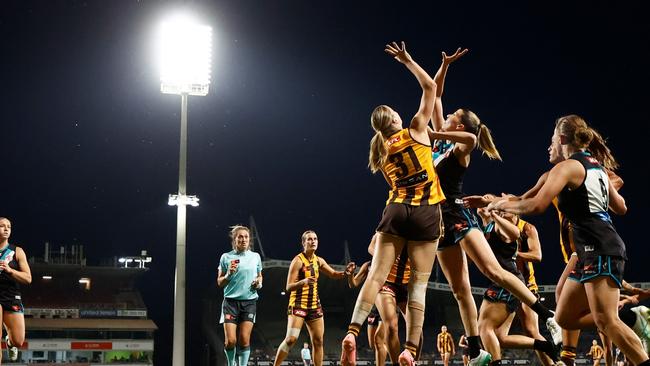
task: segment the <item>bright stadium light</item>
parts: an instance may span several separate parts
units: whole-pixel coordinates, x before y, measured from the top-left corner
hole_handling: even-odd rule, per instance
[[[179,187],[177,193],[169,196],[168,204],[177,206],[176,266],[174,300],[173,352],[172,359],[172,366],[183,366],[185,362],[185,330],[186,248],[186,207],[189,205],[194,207],[198,206],[198,197],[186,194],[187,142],[187,107],[189,95],[204,96],[208,94],[210,85],[212,54],[212,30],[209,26],[197,24],[189,16],[175,16],[162,23],[159,29],[159,37],[157,47],[160,70],[161,92],[167,94],[177,94],[181,96],[181,120],[179,166]]]
[[[158,49],[160,66],[161,92],[169,94],[184,94],[204,96],[208,94],[211,74],[212,28],[208,26],[196,24],[190,17],[178,15],[160,24]]]
[[[168,205],[173,206],[180,205],[178,204],[189,205],[195,207],[199,206],[199,199],[197,196],[193,195],[184,195],[182,196],[174,194],[170,194],[169,197],[168,201]]]
[[[53,277],[49,275],[43,275],[42,278],[44,280],[51,280]]]
[[[123,258],[119,258],[118,261],[119,263],[123,263],[124,264],[124,268],[128,268],[129,267],[129,263],[131,263],[133,262],[133,258],[125,257],[121,257]]]

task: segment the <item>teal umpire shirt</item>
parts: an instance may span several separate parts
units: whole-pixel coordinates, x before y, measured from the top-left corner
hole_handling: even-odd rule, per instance
[[[239,260],[236,272],[231,275],[228,283],[224,289],[224,297],[237,300],[254,300],[258,298],[257,291],[251,288],[251,284],[262,270],[262,264],[261,259],[258,253],[249,250],[239,253],[234,250],[221,255],[219,266],[222,274],[227,274],[231,263]]]

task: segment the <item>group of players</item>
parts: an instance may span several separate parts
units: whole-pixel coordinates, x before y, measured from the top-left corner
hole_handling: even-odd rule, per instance
[[[356,365],[356,338],[367,318],[371,343],[380,338],[387,348],[375,346],[378,365],[388,355],[394,365],[413,366],[421,350],[427,284],[434,262],[437,257],[459,307],[470,365],[501,365],[501,348],[533,348],[544,365],[573,364],[580,329],[597,327],[605,342],[616,344],[633,365],[649,365],[647,344],[649,311],[643,306],[618,312],[621,286],[630,292],[627,302],[636,302],[649,293],[624,283],[625,245],[614,228],[608,212],[624,214],[627,209],[623,197],[617,192],[623,181],[612,172],[619,166],[601,136],[576,114],[557,119],[548,152],[553,168],[544,174],[532,188],[522,195],[491,195],[467,196],[462,192],[463,177],[470,164],[472,150],[478,148],[491,159],[501,159],[488,128],[471,110],[459,109],[444,118],[441,98],[449,65],[468,52],[459,48],[453,55],[442,54],[442,64],[433,78],[412,59],[403,42],[387,44],[385,51],[414,75],[422,90],[419,109],[405,129],[398,112],[385,105],[378,106],[372,113],[371,124],[376,133],[370,143],[369,167],[373,173],[381,172],[390,186],[389,197],[369,249],[373,260],[363,264],[355,275],[356,265],[350,262],[344,271],[336,271],[317,255],[318,237],[312,230],[302,234],[303,251],[291,261],[286,288],[289,295],[287,334],[277,350],[274,366],[279,366],[295,343],[302,327],[306,323],[311,339],[314,365],[321,366],[323,356],[323,314],[318,297],[318,278],[321,270],[329,277],[348,280],[350,287],[361,286],[346,335],[342,342],[341,365]],[[245,227],[234,227],[232,233],[234,251],[222,255],[217,284],[226,287],[222,316],[226,338],[226,355],[231,366],[235,359],[235,344],[239,345],[239,365],[246,365],[250,334],[254,320],[256,292],[261,286],[261,262],[258,255],[247,250],[249,232]],[[553,202],[559,214],[563,249],[567,265],[558,283],[556,297],[557,305],[555,314],[539,301],[531,262],[541,261],[541,248],[535,226],[521,219],[520,215],[540,214]],[[492,283],[486,291],[479,312],[472,297],[467,256]],[[509,335],[509,329],[515,314],[519,313],[526,335]],[[406,338],[402,351],[397,329],[398,313],[405,315]],[[243,297],[228,296],[228,288],[235,280],[246,293]],[[539,333],[538,320],[540,316],[552,337],[547,340]],[[242,269],[248,257],[253,259],[246,272]],[[240,327],[240,340],[235,341],[236,324]],[[379,317],[384,325],[377,328]]]

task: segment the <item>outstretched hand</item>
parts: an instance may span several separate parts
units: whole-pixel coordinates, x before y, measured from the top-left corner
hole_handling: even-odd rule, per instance
[[[482,195],[473,195],[471,196],[467,196],[463,197],[463,203],[464,207],[469,208],[482,208],[486,206],[492,202],[492,200]]]
[[[406,50],[405,43],[403,40],[399,45],[395,42],[390,43],[385,46],[385,52],[387,53],[401,63],[405,64],[414,60]]]
[[[454,62],[458,59],[465,55],[468,52],[468,48],[462,49],[459,47],[453,55],[447,56],[447,55],[443,50],[442,55],[442,63],[448,65]]]

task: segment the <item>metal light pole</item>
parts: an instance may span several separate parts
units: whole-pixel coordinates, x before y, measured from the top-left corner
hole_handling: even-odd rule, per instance
[[[186,204],[177,201],[177,224],[176,247],[176,263],[174,297],[173,343],[173,347],[172,366],[181,366],[185,364],[185,332],[186,272]],[[179,180],[178,197],[182,197],[186,196],[186,177],[187,155],[187,105],[188,95],[185,93],[181,93],[181,118],[180,141],[179,164]]]
[[[168,204],[177,206],[176,263],[174,297],[173,347],[172,366],[185,366],[186,264],[186,209],[187,205],[198,206],[198,197],[186,195],[187,145],[187,107],[189,94],[203,96],[208,95],[210,80],[212,32],[210,27],[193,24],[189,19],[178,17],[162,24],[161,31],[161,37],[159,46],[161,66],[161,92],[169,94],[179,94],[181,98],[181,118],[179,164],[179,178],[178,193],[170,195]]]

